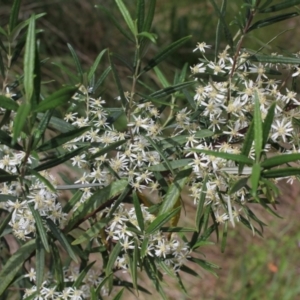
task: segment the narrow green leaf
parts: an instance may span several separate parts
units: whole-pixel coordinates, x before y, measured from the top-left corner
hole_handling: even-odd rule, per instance
[[[202,185],[199,202],[197,204],[196,216],[195,220],[196,224],[195,225],[198,232],[200,232],[201,228],[200,229],[201,219],[203,214],[203,210],[206,197],[207,187],[208,176],[206,175],[202,183]]]
[[[96,261],[94,261],[92,262],[85,267],[81,272],[74,283],[72,287],[78,289],[79,289],[83,282],[83,281],[85,278],[89,270],[92,268]]]
[[[95,92],[98,88],[104,81],[108,75],[111,70],[111,66],[109,66],[102,74],[96,83],[93,88],[93,89]]]
[[[141,231],[143,232],[144,230],[144,220],[143,213],[142,211],[140,202],[136,192],[135,190],[133,193],[133,202],[138,223],[139,226]]]
[[[56,188],[54,187],[50,181],[43,176],[37,172],[33,170],[29,170],[30,174],[34,175],[37,178],[46,185],[49,189],[50,190],[55,193],[57,192]]]
[[[33,205],[29,205],[29,207],[34,218],[36,227],[39,234],[39,236],[43,245],[45,249],[49,254],[50,251],[47,235],[46,231],[43,225],[43,221],[38,211],[34,209]]]
[[[134,36],[138,35],[137,34],[136,28],[132,19],[129,12],[126,7],[122,1],[123,0],[115,0],[116,3],[126,23],[133,35]]]
[[[275,101],[270,107],[268,111],[267,115],[264,120],[263,127],[263,134],[262,149],[264,149],[264,148],[267,143],[269,136],[269,135],[273,121],[275,113],[276,103]]]
[[[101,9],[106,15],[119,31],[129,40],[133,42],[135,42],[135,41],[132,36],[129,35],[127,31],[125,31],[122,25],[119,21],[115,19],[111,13],[111,10],[106,9],[104,6],[100,5],[96,5],[95,7]]]
[[[268,8],[259,9],[259,12],[262,13],[266,13],[279,11],[296,5],[300,4],[300,0],[287,0],[285,1],[281,1],[283,2],[267,7]]]
[[[114,247],[109,256],[109,258],[106,266],[105,271],[106,276],[109,276],[111,273],[113,269],[114,264],[122,248],[120,241],[118,241],[118,242]]]
[[[2,95],[0,95],[0,107],[1,107],[8,110],[17,111],[19,107],[19,105],[13,100]]]
[[[77,128],[71,131],[67,132],[65,132],[49,140],[40,146],[36,149],[37,152],[44,151],[45,151],[56,148],[74,139],[75,138],[80,136],[87,131],[90,130],[90,127],[86,126],[88,127]]]
[[[221,36],[221,31],[224,27],[224,23],[226,24],[225,20],[224,22],[224,17],[226,13],[227,0],[223,0],[222,2],[221,9],[219,12],[219,19],[217,25],[216,34],[215,47],[215,61],[217,61],[219,53],[220,40]]]
[[[275,63],[282,64],[289,64],[296,65],[300,64],[300,58],[290,57],[279,56],[265,55],[253,55],[249,57],[249,60],[252,61],[259,62],[277,64]]]
[[[48,110],[43,116],[40,121],[38,125],[33,132],[33,139],[32,150],[36,150],[36,147],[40,141],[44,136],[46,130],[51,119],[52,114],[52,110]]]
[[[144,25],[145,11],[145,0],[138,0],[137,3],[137,25],[138,33],[141,33],[143,30]]]
[[[276,178],[292,176],[296,175],[300,175],[300,168],[290,167],[286,168],[282,168],[271,170],[266,171],[262,172],[262,176],[265,178]]]
[[[15,181],[18,179],[18,175],[5,175],[1,174],[0,177],[0,183],[4,182],[8,182]]]
[[[3,220],[0,225],[0,236],[1,238],[2,234],[7,227],[8,225],[11,220],[12,215],[14,211],[13,209]],[[0,201],[1,203],[1,199]]]
[[[230,189],[229,194],[232,194],[236,192],[247,185],[247,180],[248,182],[249,177],[243,177],[238,180],[232,185]]]
[[[143,27],[143,31],[148,32],[150,31],[154,15],[155,11],[156,4],[156,0],[150,0],[152,1],[148,1],[148,6],[146,10],[147,14]]]
[[[56,62],[52,62],[51,64],[57,67],[61,70],[64,75],[68,75],[69,77],[70,78],[71,78],[73,83],[76,84],[78,83],[79,79],[72,71],[68,69],[63,65],[60,63]]]
[[[64,104],[68,102],[78,89],[78,87],[70,86],[61,89],[55,92],[40,103],[35,110],[35,112],[41,112],[46,111],[50,109],[55,108]]]
[[[214,0],[210,0],[216,12],[220,22],[223,28],[225,34],[226,40],[231,49],[233,49],[233,39],[228,26],[225,19],[226,4],[227,0],[224,4],[224,2],[222,2],[221,12],[220,10],[216,4]]]
[[[65,230],[66,231],[68,231],[73,228],[73,226],[83,218],[87,216],[87,214],[95,210],[100,206],[115,197],[120,194],[124,191],[128,184],[129,183],[125,180],[120,180],[113,182],[108,186],[96,191],[93,195],[82,203],[72,215]]]
[[[14,0],[10,14],[9,23],[9,30],[11,33],[16,26],[18,22],[18,17],[20,8],[21,0]]]
[[[154,43],[156,43],[157,35],[153,33],[145,32],[140,32],[140,33],[136,35],[139,37],[145,37],[152,41]]]
[[[54,277],[57,283],[59,288],[62,290],[64,287],[64,271],[63,266],[58,248],[55,243],[53,239],[51,243],[50,243],[52,259],[52,271],[54,274]],[[54,272],[53,271],[54,268]]]
[[[108,49],[105,49],[101,51],[97,57],[95,61],[90,69],[88,73],[88,81],[90,81],[92,77],[95,73],[101,60],[103,56],[107,50]]]
[[[228,229],[228,222],[225,222],[223,229],[223,233],[221,245],[221,252],[224,253],[227,241]]]
[[[174,180],[169,187],[166,195],[165,196],[160,208],[158,216],[159,215],[161,215],[165,213],[169,212],[173,209],[181,194],[181,192],[189,178],[190,175],[192,171],[192,169],[190,168],[179,171]]]
[[[14,119],[13,130],[13,137],[12,144],[14,145],[19,137],[24,126],[31,111],[31,107],[30,103],[23,102],[19,107],[18,110]]]
[[[0,296],[2,295],[9,286],[12,281],[23,265],[26,260],[30,257],[33,251],[35,251],[36,247],[35,239],[33,239],[23,245],[7,260],[5,264],[2,268],[0,272]]]
[[[261,114],[259,97],[257,92],[255,89],[255,98],[254,117],[254,129],[255,149],[255,155],[256,161],[257,163],[261,160],[260,159],[262,148],[263,136],[262,125],[262,121]]]
[[[180,160],[170,161],[169,162],[169,167],[166,163],[156,164],[158,165],[153,165],[148,168],[148,170],[152,171],[156,171],[158,172],[170,170],[170,166],[172,170],[174,170],[185,166],[192,162],[192,159],[178,159]]]
[[[49,122],[49,127],[52,129],[58,130],[60,132],[67,132],[75,129],[76,127],[67,122],[62,119],[52,116]],[[46,113],[38,113],[37,115],[37,119],[41,120],[44,118],[45,114]]]
[[[88,148],[86,147],[82,147],[68,153],[64,155],[59,156],[38,166],[32,170],[39,172],[53,167],[59,165],[81,153],[82,152]]]
[[[154,67],[154,71],[160,82],[164,88],[166,88],[170,86],[170,84],[166,78],[158,67]]]
[[[113,299],[114,300],[120,300],[122,297],[124,291],[124,287],[123,289],[121,289]]]
[[[187,36],[173,43],[162,50],[152,59],[151,59],[146,67],[142,70],[141,74],[148,71],[164,60],[172,53],[181,46],[188,41],[191,37],[192,36]]]
[[[279,22],[282,21],[286,20],[290,18],[297,17],[299,14],[296,12],[292,12],[294,13],[289,13],[268,18],[258,21],[251,26],[250,27],[247,32],[248,33],[253,30],[256,29],[271,25]]]
[[[22,151],[24,150],[22,146],[21,146],[17,143],[16,142],[13,146],[12,143],[12,139],[10,135],[9,135],[4,131],[0,130],[0,143],[3,145],[5,145],[12,149],[13,149],[17,150]]]
[[[0,71],[3,78],[5,78],[5,68],[3,60],[3,57],[0,49]],[[0,41],[0,46],[1,44],[1,39]]]
[[[144,136],[145,139],[148,140],[151,145],[160,155],[163,160],[167,166],[170,172],[174,175],[174,172],[167,157],[165,155],[161,150],[159,146],[149,137],[148,136]]]
[[[136,239],[135,241],[134,239],[135,246],[133,251],[133,255],[132,262],[130,267],[130,271],[133,285],[136,291],[138,291],[137,282],[137,270],[138,266],[139,250]],[[131,259],[130,260],[131,262]]]
[[[211,273],[217,277],[217,275],[214,270],[215,269],[220,269],[220,267],[207,261],[193,257],[191,257],[187,259],[195,263],[196,263],[200,266],[207,271]]]
[[[180,211],[181,207],[177,207],[177,208],[168,212],[161,214],[158,216],[156,218],[148,227],[146,230],[146,234],[152,234],[159,230],[160,230],[161,227],[170,220],[174,216]]]
[[[250,178],[252,193],[253,196],[256,196],[258,185],[261,174],[261,167],[259,163],[255,163],[252,168],[252,173]]]
[[[78,189],[76,192],[63,208],[62,211],[65,213],[69,213],[71,211],[78,201],[80,201],[81,198],[83,193],[82,191]]]
[[[194,228],[182,227],[161,227],[161,231],[164,232],[183,232],[181,233],[186,232],[194,232],[195,230]]]
[[[68,47],[74,60],[77,71],[80,78],[80,81],[82,84],[83,80],[83,71],[78,57],[75,50],[72,46],[71,44],[67,44]]]
[[[193,148],[192,147],[191,151],[198,152],[213,156],[222,158],[228,160],[236,161],[237,162],[244,163],[249,165],[253,165],[253,160],[243,155],[239,155],[222,152],[219,152],[208,150]]]
[[[108,218],[103,218],[94,224],[87,230],[85,232],[72,242],[72,245],[76,245],[92,240],[95,236],[99,235],[100,230],[106,226],[107,226],[108,223],[110,219]]]
[[[46,219],[46,221],[48,225],[51,232],[55,238],[59,241],[62,246],[66,251],[70,257],[74,260],[74,262],[78,263],[78,260],[72,247],[62,231],[57,227],[51,219]]]
[[[197,272],[185,265],[182,265],[180,268],[180,270],[186,273],[195,277],[200,277],[200,276]]]
[[[252,121],[245,136],[244,142],[242,147],[241,154],[247,157],[248,157],[249,154],[251,150],[254,138],[254,120],[252,120]],[[245,163],[240,163],[238,167],[238,172],[240,175],[243,171]]]
[[[112,59],[113,54],[111,53],[110,52],[109,59],[111,67],[111,68],[115,82],[117,86],[118,91],[123,107],[126,107],[127,105],[127,101],[124,94],[123,88],[121,83],[120,78],[115,67],[114,63]]]
[[[34,90],[34,79],[35,73],[34,75],[35,57],[35,46],[36,48],[35,39],[35,18],[33,14],[30,19],[28,29],[25,47],[24,62],[24,81],[23,79],[26,98],[26,103],[31,105],[31,101]]]
[[[35,266],[36,274],[36,285],[38,290],[40,290],[41,287],[44,280],[45,262],[45,249],[42,241],[40,237],[39,232],[36,237],[36,268]],[[49,249],[48,253],[50,251],[50,247]]]
[[[293,154],[282,154],[269,158],[268,158],[261,163],[261,167],[267,169],[281,165],[291,162],[297,161],[300,160],[300,155],[299,153],[295,153]]]

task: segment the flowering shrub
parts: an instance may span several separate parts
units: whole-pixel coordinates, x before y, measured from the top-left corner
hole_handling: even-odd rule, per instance
[[[145,65],[142,59],[150,42],[155,42],[156,36],[150,32],[156,2],[150,0],[146,12],[144,0],[137,1],[137,17],[134,21],[122,0],[115,1],[123,16],[129,30],[120,27],[115,19],[111,18],[118,28],[135,46],[136,51],[132,67],[132,86],[129,92],[124,91],[122,82],[114,63],[114,54],[105,49],[99,55],[90,69],[84,73],[74,49],[69,45],[78,73],[76,79],[80,84],[64,87],[46,97],[40,93],[41,81],[35,22],[41,15],[32,16],[29,20],[18,23],[20,1],[14,0],[8,28],[0,32],[8,40],[0,48],[6,56],[6,66],[0,64],[3,77],[3,91],[0,97],[1,116],[0,147],[0,206],[2,210],[0,230],[2,243],[10,245],[5,237],[11,233],[20,247],[3,265],[0,275],[0,295],[8,295],[11,286],[19,287],[21,299],[98,299],[111,293],[114,285],[147,292],[138,282],[138,270],[145,271],[163,298],[167,299],[161,284],[164,272],[176,278],[184,290],[179,273],[198,274],[186,265],[189,260],[212,272],[217,266],[195,256],[195,251],[208,243],[210,235],[222,231],[222,252],[225,247],[228,228],[240,223],[259,235],[264,225],[252,210],[253,203],[258,203],[275,215],[276,201],[279,192],[276,181],[285,177],[291,182],[299,177],[300,169],[290,165],[299,161],[299,102],[295,88],[300,71],[298,55],[263,54],[263,48],[253,52],[242,47],[245,36],[250,31],[296,16],[294,12],[253,22],[256,13],[276,12],[300,3],[300,1],[284,1],[280,4],[269,6],[269,2],[253,1],[244,5],[246,19],[234,20],[240,29],[233,39],[224,19],[226,0],[220,9],[212,2],[220,19],[217,32],[223,27],[228,44],[224,50],[220,51],[219,33],[214,47],[203,42],[197,44],[194,52],[199,53],[199,62],[189,69],[186,64],[170,84],[157,65],[191,37],[185,37],[163,49]],[[9,70],[20,54],[18,36],[23,29],[27,29],[24,56],[24,73],[13,80]],[[115,81],[117,106],[109,107],[110,101],[97,94],[97,90],[111,71]],[[184,199],[180,198],[183,190],[187,191],[196,211],[193,229],[180,222]],[[152,68],[164,88],[156,91],[142,83],[143,78]],[[74,182],[50,170],[64,163],[80,177]],[[95,72],[107,52],[110,65],[96,81]],[[55,115],[55,107],[69,104],[62,120]],[[73,193],[67,203],[63,204],[60,190],[69,190]],[[95,268],[91,253],[100,253],[101,259]],[[131,282],[124,280],[120,271],[131,273]],[[47,128],[56,129],[56,137],[49,138]],[[212,61],[205,56],[214,49],[215,57]],[[108,14],[105,7],[97,6]],[[115,298],[121,297],[122,289]]]

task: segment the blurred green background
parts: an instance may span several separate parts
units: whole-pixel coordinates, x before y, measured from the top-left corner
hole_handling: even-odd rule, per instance
[[[205,299],[217,300],[244,299],[289,300],[300,299],[300,222],[299,187],[282,185],[283,193],[278,206],[278,212],[284,219],[278,219],[263,212],[262,219],[269,224],[265,231],[265,239],[253,237],[251,232],[246,229],[242,229],[242,225],[231,231],[225,253],[221,253],[219,245],[205,248],[204,253],[210,261],[220,265],[219,278],[198,269],[202,278],[194,278],[182,273],[182,278],[191,297],[182,295],[174,282],[168,280],[166,288],[169,299]],[[76,73],[75,67],[66,43],[71,44],[76,50],[84,69],[88,68],[102,49],[107,48],[118,53],[131,61],[134,48],[113,26],[105,14],[94,6],[100,4],[108,8],[124,27],[126,26],[113,0],[23,0],[19,19],[27,19],[31,13],[47,12],[46,16],[38,20],[37,27],[45,31],[39,35],[40,42],[41,58],[50,58],[42,67],[43,81],[52,81],[44,85],[44,92],[50,92],[63,84],[70,83],[71,79],[56,66],[51,63],[55,62],[62,64]],[[218,19],[209,0],[158,0],[153,30],[158,35],[157,44],[151,46],[145,58],[145,63],[163,47],[180,38],[192,34],[192,39],[159,66],[171,82],[176,70],[181,68],[186,61],[190,65],[197,64],[198,54],[192,52],[197,42],[205,41],[208,45],[215,45],[215,29]],[[290,28],[295,28],[279,36],[263,50],[264,53],[281,52],[294,53],[299,51],[299,18],[293,18],[253,32],[246,40],[245,46],[255,50],[264,45],[280,33]],[[111,74],[107,79],[105,85],[99,92],[107,100],[118,96]],[[8,22],[11,0],[1,0],[0,25],[5,26]],[[236,16],[243,0],[228,1],[228,12],[226,16],[228,23]],[[126,91],[126,85],[130,83],[128,70],[119,62],[117,67]],[[188,225],[194,209],[191,203],[187,210],[186,221]],[[134,16],[135,0],[124,0]],[[154,74],[149,71],[149,79],[152,85],[160,86]],[[138,299],[159,299],[159,296],[149,296],[139,295]],[[107,58],[99,68],[99,74],[108,66]],[[13,69],[16,73],[21,72],[22,62]],[[232,34],[236,34],[237,26],[231,26]],[[257,20],[271,16],[267,14],[258,16]],[[224,37],[220,49],[226,46]],[[208,57],[212,55],[213,51],[207,53]],[[294,10],[289,8],[286,13]],[[215,0],[220,5],[221,1]],[[282,1],[272,1],[277,3]]]

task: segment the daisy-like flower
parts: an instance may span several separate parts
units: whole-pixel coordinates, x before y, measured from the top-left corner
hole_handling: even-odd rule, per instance
[[[275,123],[277,124],[273,124],[272,127],[274,130],[274,132],[271,137],[271,138],[276,141],[280,136],[282,138],[283,142],[286,142],[286,138],[289,136],[292,136],[291,132],[293,131],[292,123],[285,118],[281,119],[283,120],[276,120]]]
[[[208,45],[204,42],[200,43],[198,42],[195,49],[192,51],[194,52],[198,50],[201,52],[205,53],[205,48],[209,49],[213,46],[209,45]]]

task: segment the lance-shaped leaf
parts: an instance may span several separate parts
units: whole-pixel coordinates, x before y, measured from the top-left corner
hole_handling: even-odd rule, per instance
[[[282,1],[282,2],[268,7],[259,9],[259,13],[266,13],[279,11],[296,5],[300,4],[300,0],[285,0],[287,1]]]
[[[8,110],[17,111],[19,107],[19,105],[13,100],[2,95],[0,95],[0,107],[1,107]]]
[[[267,169],[281,165],[291,162],[297,161],[300,160],[300,155],[299,153],[296,153],[292,154],[283,154],[268,158],[261,163],[261,167]]]
[[[50,109],[55,108],[64,104],[68,102],[78,89],[78,87],[70,86],[61,89],[55,92],[40,103],[35,110],[35,112],[41,112],[46,111]]]
[[[152,41],[154,43],[156,43],[157,35],[153,33],[146,32],[142,32],[136,35],[139,37],[145,37]]]
[[[129,40],[133,42],[135,42],[132,36],[125,30],[120,22],[115,19],[111,13],[112,12],[104,7],[105,6],[99,5],[95,5],[95,7],[101,9],[110,20],[121,33]]]
[[[41,239],[39,233],[37,233],[36,240],[36,268],[35,266],[36,274],[36,281],[37,289],[39,290],[42,285],[44,279],[45,263],[45,249]],[[47,252],[50,252],[50,248],[49,251]]]
[[[49,127],[59,131],[60,132],[67,132],[75,129],[76,127],[67,122],[62,119],[52,116],[49,122]],[[38,113],[37,115],[37,119],[42,120],[45,116],[46,113]]]
[[[174,207],[177,201],[180,196],[181,192],[189,178],[190,175],[193,169],[189,168],[183,170],[179,172],[178,173],[169,187],[167,193],[164,198],[163,202],[161,205],[158,216],[171,211]]]
[[[93,88],[94,91],[96,91],[98,87],[102,84],[108,75],[111,70],[111,66],[109,66],[102,74],[96,83]]]
[[[23,148],[23,147],[16,143],[12,145],[12,140],[11,136],[10,136],[4,131],[0,130],[0,144],[8,146],[10,148],[21,151],[25,150]]]
[[[28,104],[29,104],[32,98],[33,93],[34,89],[34,77],[35,55],[35,46],[36,48],[35,39],[35,19],[34,15],[32,15],[29,21],[29,23],[26,41],[24,59],[24,81],[23,79],[27,105]]]
[[[138,289],[137,284],[137,280],[138,276],[137,275],[138,261],[139,255],[140,257],[139,250],[136,239],[134,241],[135,247],[134,248],[132,257],[132,259],[130,255],[129,258],[129,265],[131,276],[132,282],[134,287],[137,292]]]
[[[261,169],[261,167],[259,163],[255,163],[252,168],[252,173],[250,178],[252,193],[253,196],[256,196],[257,192],[258,185],[260,177]]]
[[[247,185],[247,180],[248,182],[249,177],[243,177],[238,180],[232,185],[230,189],[229,194],[232,194],[236,192]]]
[[[100,230],[105,227],[108,223],[110,219],[109,218],[105,218],[100,220],[94,224],[87,230],[75,240],[72,243],[72,245],[75,245],[92,240],[95,236],[99,235]]]
[[[68,231],[73,228],[73,226],[83,218],[89,213],[96,209],[101,205],[113,198],[122,193],[123,190],[127,187],[128,183],[126,180],[118,180],[103,188],[94,192],[95,193],[77,208],[77,209],[72,215],[65,230],[66,231]]]
[[[31,205],[29,205],[29,207],[34,218],[35,223],[39,236],[40,239],[45,249],[49,254],[50,251],[46,230],[45,230],[42,219],[38,211],[34,209],[35,208]]]
[[[255,23],[251,26],[250,27],[247,32],[249,32],[255,29],[261,28],[267,26],[286,20],[290,18],[297,17],[299,14],[295,12],[293,13],[289,13],[272,17],[266,19],[260,20]]]
[[[202,185],[199,202],[197,203],[196,218],[195,220],[196,224],[195,223],[197,231],[200,232],[201,228],[200,223],[201,225],[201,219],[203,214],[203,210],[206,197],[207,186],[208,176],[206,175],[202,183]]]
[[[151,28],[152,23],[155,11],[156,4],[156,0],[151,0],[153,1],[148,1],[148,6],[146,10],[147,13],[144,24],[143,25],[143,31],[149,32]]]
[[[126,107],[127,103],[121,82],[113,61],[112,59],[113,55],[112,53],[109,53],[109,60],[111,67],[111,68],[115,82],[117,86],[118,91],[123,107]]]
[[[9,23],[9,30],[11,33],[16,26],[18,21],[18,17],[20,8],[21,0],[14,0],[10,14]]]
[[[145,15],[145,0],[138,0],[137,3],[137,14],[136,12],[137,26],[138,32],[141,33],[143,31]]]
[[[145,99],[141,99],[141,101],[157,99],[162,98],[174,93],[187,87],[195,84],[195,81],[188,81],[190,82],[181,83],[171,86],[168,87],[155,92],[147,96],[143,95]]]
[[[85,132],[91,128],[87,126],[88,127],[77,128],[71,131],[63,133],[49,140],[37,148],[36,151],[45,151],[56,148],[74,139],[75,138],[80,136]]]
[[[296,175],[300,175],[300,168],[288,167],[290,168],[281,168],[272,170],[264,171],[262,172],[262,176],[265,178],[276,178],[292,176]]]
[[[193,257],[191,257],[187,259],[197,264],[207,271],[211,273],[217,277],[217,275],[214,270],[215,269],[220,269],[220,267],[216,265],[202,259],[200,259]]]
[[[14,119],[13,130],[13,138],[12,143],[14,146],[21,133],[29,115],[31,111],[31,107],[30,103],[23,102],[19,107],[16,115]]]
[[[246,156],[244,155],[239,155],[221,152],[219,152],[208,150],[193,148],[192,147],[191,151],[196,152],[202,153],[213,156],[222,158],[227,160],[231,160],[236,162],[243,163],[250,165],[253,165],[254,161]]]
[[[247,157],[248,157],[249,154],[251,150],[253,141],[254,139],[254,120],[252,120],[252,121],[245,136],[244,142],[242,147],[241,154]],[[238,172],[240,175],[243,171],[245,163],[240,163],[238,167]]]
[[[188,41],[191,37],[192,36],[187,36],[173,43],[159,52],[154,58],[150,60],[147,66],[142,70],[141,74],[148,71],[164,60],[172,53],[181,46]]]
[[[157,231],[174,216],[180,211],[181,207],[177,207],[176,209],[168,211],[168,212],[161,214],[158,216],[156,218],[148,227],[146,230],[146,234],[152,234]]]
[[[120,241],[118,241],[118,242],[114,247],[109,256],[109,259],[106,266],[105,271],[106,276],[109,276],[111,273],[113,269],[114,264],[122,248]]]
[[[254,129],[255,149],[255,154],[256,162],[259,162],[261,154],[262,148],[263,138],[262,121],[260,107],[259,97],[257,92],[255,89],[255,97],[254,116]]]
[[[0,238],[7,227],[9,223],[11,220],[12,215],[14,211],[13,209],[2,221],[0,225]],[[1,203],[1,198],[0,201]]]
[[[35,239],[33,239],[23,245],[7,260],[5,264],[2,268],[0,272],[0,297],[8,287],[16,275],[23,265],[26,260],[30,257],[33,251],[35,251],[36,247]]]
[[[88,81],[90,81],[92,77],[95,73],[101,60],[103,56],[107,50],[108,49],[105,49],[101,51],[97,57],[95,61],[90,69],[90,71],[88,73]]]
[[[268,111],[267,115],[264,120],[263,127],[263,134],[262,149],[264,149],[264,148],[267,143],[269,136],[269,135],[273,121],[275,113],[276,103],[275,101],[270,107]]]
[[[64,286],[64,273],[63,266],[58,248],[53,240],[52,239],[52,243],[50,243],[52,259],[52,269],[54,272],[54,277],[57,283],[58,283],[58,287],[62,290]]]
[[[59,156],[36,167],[34,170],[35,171],[39,172],[53,167],[63,163],[79,154],[88,148],[86,147],[82,147],[68,153],[64,155]]]
[[[133,202],[138,223],[139,226],[141,231],[143,232],[144,230],[144,220],[143,213],[141,207],[140,201],[139,200],[139,196],[138,198],[137,194],[135,190],[133,193]]]
[[[80,202],[81,196],[82,198],[83,191],[82,191],[78,189],[77,190],[76,192],[63,208],[62,211],[65,213],[69,213],[71,209],[73,209],[76,204],[77,204],[79,200]]]
[[[96,261],[94,261],[92,262],[85,267],[78,276],[72,287],[76,289],[79,289],[89,270],[92,268]]]
[[[122,1],[123,0],[115,0],[116,4],[117,4],[120,11],[128,27],[134,36],[137,34],[136,27],[131,17],[129,12],[126,7]]]
[[[72,46],[73,45],[67,44],[68,47],[74,60],[78,75],[79,75],[80,80],[81,84],[83,80],[83,71],[78,57],[75,50]]]
[[[51,219],[47,219],[46,221],[52,234],[60,243],[66,251],[71,258],[72,258],[77,264],[78,260],[72,247],[68,240],[64,234]]]
[[[300,58],[290,57],[279,56],[263,55],[253,55],[249,57],[250,62],[251,61],[276,64],[276,63],[281,64],[289,64],[296,65],[300,64]]]

